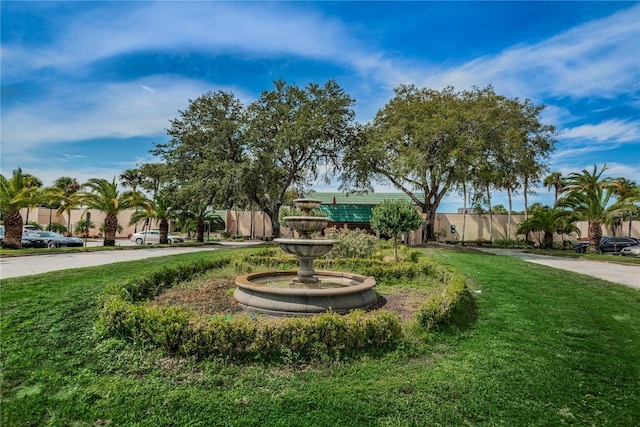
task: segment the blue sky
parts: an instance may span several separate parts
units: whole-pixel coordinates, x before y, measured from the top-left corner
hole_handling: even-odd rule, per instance
[[[246,104],[254,101],[262,90],[271,90],[273,81],[281,78],[300,86],[335,79],[356,101],[356,120],[366,122],[393,97],[393,88],[406,83],[437,89],[450,85],[459,90],[492,84],[498,94],[528,99],[547,106],[542,119],[559,130],[557,148],[550,162],[551,169],[566,174],[606,163],[610,174],[640,181],[640,2],[201,2],[18,2],[2,0],[1,5],[1,170],[6,177],[17,167],[42,179],[47,186],[60,176],[74,176],[81,182],[93,176],[112,179],[125,169],[156,160],[148,153],[155,143],[165,142],[168,124],[191,100],[208,91],[229,90]],[[553,194],[541,187],[529,202],[552,203]],[[452,194],[439,211],[452,211],[463,205],[459,196]],[[516,196],[514,209],[523,209],[522,194]],[[317,192],[332,188],[318,184]],[[376,191],[394,191],[382,185]],[[500,194],[495,202],[507,204]]]

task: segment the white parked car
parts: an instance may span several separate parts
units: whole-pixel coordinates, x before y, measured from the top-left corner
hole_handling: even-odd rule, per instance
[[[136,233],[131,236],[130,240],[134,241],[137,245],[150,244],[159,244],[160,234],[159,230],[149,230]],[[181,243],[185,241],[182,237],[168,233],[168,243]]]
[[[640,257],[640,245],[636,245],[632,246],[627,246],[620,250],[620,255],[625,256],[629,256]]]

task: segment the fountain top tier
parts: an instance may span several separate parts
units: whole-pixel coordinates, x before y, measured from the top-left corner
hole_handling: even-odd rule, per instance
[[[319,207],[322,202],[316,199],[306,199],[300,198],[302,199],[296,199],[293,201],[295,206],[303,211],[305,216],[310,216],[310,211]]]
[[[297,284],[307,284],[310,286],[319,286],[319,281],[313,269],[313,263],[314,259],[330,251],[336,241],[327,239],[311,239],[312,233],[320,231],[326,228],[329,220],[325,217],[310,216],[310,211],[319,207],[321,203],[319,200],[309,199],[295,199],[294,203],[296,207],[302,210],[306,214],[303,216],[288,216],[283,218],[287,226],[296,231],[300,234],[301,238],[281,238],[273,240],[279,244],[283,250],[296,256],[299,261],[299,268],[297,276],[293,282]]]

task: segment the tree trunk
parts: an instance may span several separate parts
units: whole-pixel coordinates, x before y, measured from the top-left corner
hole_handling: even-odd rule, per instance
[[[272,234],[275,239],[281,237],[281,228],[279,220],[279,213],[280,205],[273,207],[273,209],[269,208],[263,208],[263,212],[270,218],[272,226]]]
[[[467,213],[467,197],[466,184],[463,184],[463,221],[461,237],[461,241],[462,245],[464,245],[465,239],[466,221]]]
[[[168,220],[164,219],[161,219],[159,223],[159,244],[167,244],[168,242],[168,231],[169,225]]]
[[[425,221],[422,228],[423,230],[422,243],[429,241],[436,241],[435,232],[435,224],[436,218],[435,205],[428,203],[421,204],[422,212],[425,216]]]
[[[398,261],[398,234],[394,232],[393,237],[394,254],[394,258],[397,263]]]
[[[602,235],[601,224],[597,221],[589,221],[588,226],[588,233],[589,245],[587,249],[587,252],[594,253],[598,252],[598,248]]]
[[[23,225],[23,220],[18,210],[13,209],[7,211],[4,217],[5,236],[2,242],[2,248],[13,249],[21,249],[22,247],[21,241]]]
[[[493,243],[493,220],[492,207],[490,190],[488,186],[487,187],[487,198],[489,217],[489,241]]]
[[[116,216],[112,214],[108,214],[105,219],[104,226],[104,232],[105,234],[103,242],[103,246],[115,246],[115,241],[118,222]]]
[[[204,223],[202,220],[198,220],[196,226],[196,241],[199,242],[204,242]]]
[[[508,197],[508,203],[509,207],[508,211],[507,232],[507,239],[511,239],[511,234],[512,210],[512,198],[511,189],[509,188],[507,189]]]

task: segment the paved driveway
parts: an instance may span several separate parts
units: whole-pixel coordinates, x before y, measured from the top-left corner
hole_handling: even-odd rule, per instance
[[[173,246],[169,247],[146,249],[66,253],[61,252],[49,254],[14,257],[0,257],[0,279],[37,274],[60,270],[93,266],[126,261],[194,252],[216,250],[221,246],[188,247]],[[241,246],[255,244],[260,242],[226,242],[222,246]]]
[[[575,272],[595,277],[634,288],[640,290],[640,265],[620,264],[612,262],[596,261],[566,257],[557,257],[527,253],[520,250],[485,248],[478,248],[482,251],[500,255],[517,257],[526,261],[551,267]]]

